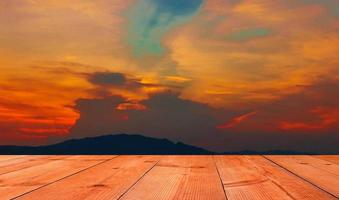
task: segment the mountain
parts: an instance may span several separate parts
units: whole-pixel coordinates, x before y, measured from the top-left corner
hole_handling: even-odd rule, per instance
[[[119,135],[110,135],[79,139],[74,139],[51,145],[45,146],[30,147],[26,146],[0,146],[0,154],[17,154],[40,155],[47,155],[68,154],[73,155],[77,154],[82,155],[117,154],[156,154],[160,155],[175,154],[181,155],[198,154],[213,154],[213,152],[200,148],[188,145],[180,142],[174,143],[166,139],[159,139],[137,135],[117,134]]]
[[[142,155],[146,154],[163,155],[192,155],[218,154],[221,155],[260,155],[264,154],[273,155],[291,155],[306,154],[313,155],[318,153],[310,152],[303,152],[283,150],[257,151],[249,150],[217,153],[206,150],[205,149],[189,145],[179,142],[175,143],[166,139],[160,139],[142,136],[143,135],[136,135],[119,134],[115,135],[107,135],[103,136],[79,139],[74,139],[51,145],[34,147],[30,146],[0,146],[0,154],[9,155],[23,154],[30,155],[103,155],[118,154],[122,155],[133,154]],[[322,154],[334,154],[331,152],[325,152]]]

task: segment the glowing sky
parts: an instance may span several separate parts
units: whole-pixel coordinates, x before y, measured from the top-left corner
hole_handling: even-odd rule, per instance
[[[156,137],[163,137],[205,147],[214,150],[236,150],[251,149],[256,150],[279,149],[327,151],[339,151],[335,146],[339,140],[339,1],[335,0],[141,0],[31,0],[1,0],[0,8],[0,144],[33,145],[51,143],[59,140],[124,132],[141,134]]]

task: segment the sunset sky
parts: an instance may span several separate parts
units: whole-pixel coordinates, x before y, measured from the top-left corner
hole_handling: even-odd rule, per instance
[[[0,145],[42,145],[68,139],[122,133],[137,134],[180,141],[218,151],[257,150],[279,149],[305,151],[338,151],[339,135],[339,0],[113,0],[0,0]]]

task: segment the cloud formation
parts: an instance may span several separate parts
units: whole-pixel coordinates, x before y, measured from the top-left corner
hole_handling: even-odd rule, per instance
[[[153,94],[147,99],[136,102],[132,102],[119,96],[112,96],[96,99],[81,99],[77,101],[75,108],[81,116],[70,130],[70,137],[84,137],[114,133],[121,133],[140,134],[154,137],[170,139],[204,147],[212,150],[225,151],[232,151],[253,150],[257,151],[276,150],[292,150],[304,152],[338,152],[334,144],[339,140],[338,128],[339,118],[338,96],[330,94],[331,89],[338,89],[339,85],[334,81],[325,81],[316,85],[310,86],[304,86],[301,92],[287,96],[273,103],[257,106],[255,111],[245,110],[237,110],[217,109],[205,104],[184,99],[177,93],[165,92]],[[120,107],[125,104],[131,104],[135,106]]]
[[[131,45],[135,54],[141,56],[149,54],[158,55],[164,53],[164,48],[162,42],[163,37],[169,30],[178,25],[181,24],[187,20],[193,15],[195,14],[203,2],[203,0],[170,0],[172,1],[164,0],[139,0],[136,5],[131,8],[129,15],[130,20],[130,24],[128,32],[128,41]]]
[[[338,100],[337,95],[339,75],[339,24],[337,0],[241,0],[114,0],[87,1],[79,0],[22,0],[18,1],[0,1],[0,72],[0,144],[42,144],[49,140],[54,141],[54,136],[66,136],[70,127],[79,127],[74,123],[80,116],[79,123],[88,116],[99,124],[100,114],[106,117],[101,125],[108,129],[92,128],[98,131],[84,135],[108,134],[104,131],[137,131],[141,134],[162,135],[222,150],[233,149],[291,149],[308,150],[335,149],[333,143],[338,141]],[[189,127],[172,119],[166,122],[166,112],[190,125],[192,130],[185,135]],[[178,133],[166,127],[161,129],[153,124],[157,120],[154,116],[165,121],[157,124],[177,128]],[[108,104],[99,113],[86,109],[101,104]],[[156,98],[168,103],[172,110],[165,110],[166,104],[156,103]],[[186,107],[203,114],[189,115],[179,111],[191,112]],[[203,119],[207,122],[206,129],[200,127]],[[107,112],[111,106],[115,115]],[[84,131],[85,123],[78,128]],[[144,123],[139,125],[135,118]],[[110,98],[119,99],[118,103]],[[152,125],[147,129],[144,124]],[[95,128],[94,122],[88,122]]]
[[[152,95],[147,99],[137,103],[143,105],[145,109],[118,109],[120,104],[129,103],[129,101],[118,96],[114,96],[98,99],[82,99],[78,100],[75,109],[79,112],[80,117],[70,131],[72,137],[80,137],[97,135],[101,135],[107,133],[138,133],[154,137],[167,138],[178,141],[183,141],[191,143],[198,143],[199,140],[203,141],[213,135],[216,136],[216,133],[213,133],[217,125],[223,119],[229,117],[233,113],[223,113],[212,108],[205,104],[182,99],[175,93],[167,92]]]

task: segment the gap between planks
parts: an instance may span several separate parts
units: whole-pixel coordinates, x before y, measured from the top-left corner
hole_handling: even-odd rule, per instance
[[[227,197],[225,189],[222,178],[221,177],[220,172],[218,168],[216,163],[215,158],[216,157],[212,156],[213,162],[216,170],[219,177],[219,180],[225,196],[225,199],[228,200],[228,197]]]
[[[148,170],[138,179],[137,179],[135,183],[133,184],[124,192],[117,198],[119,200],[128,192],[132,189],[130,188],[133,188],[140,180],[144,178],[147,173],[148,173],[160,162],[161,158]]]

